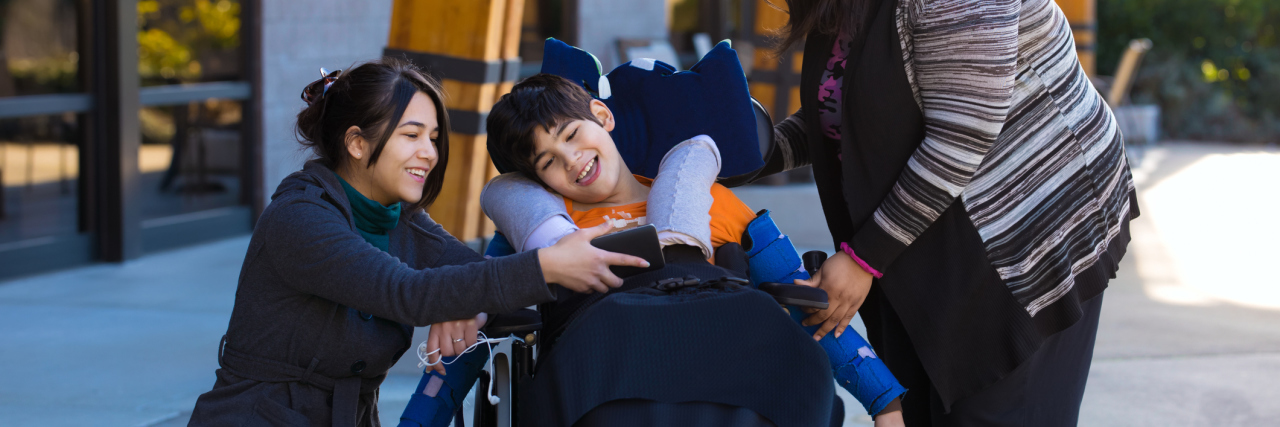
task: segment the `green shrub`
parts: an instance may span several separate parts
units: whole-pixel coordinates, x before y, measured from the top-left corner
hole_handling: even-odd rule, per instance
[[[1274,0],[1098,0],[1098,73],[1112,74],[1129,41],[1136,38],[1150,38],[1154,46],[1142,62],[1131,93],[1133,103],[1160,105],[1162,112],[1162,130],[1166,138],[1241,141],[1280,141],[1280,5]]]

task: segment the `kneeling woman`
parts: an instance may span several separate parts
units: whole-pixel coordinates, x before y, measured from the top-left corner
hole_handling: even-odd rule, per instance
[[[551,281],[578,292],[604,291],[622,282],[608,271],[608,265],[647,266],[640,258],[600,251],[588,243],[606,228],[582,230],[550,248],[487,261],[443,230],[423,211],[440,192],[448,158],[448,125],[439,84],[410,65],[386,60],[365,63],[347,72],[329,73],[303,90],[307,107],[298,115],[297,134],[317,157],[281,183],[256,225],[241,272],[232,316],[219,350],[219,364],[213,389],[198,398],[190,425],[377,425],[377,391],[388,370],[410,346],[412,327],[476,318],[479,313],[508,311],[552,300]],[[475,342],[476,335],[445,336],[446,344],[460,349]]]

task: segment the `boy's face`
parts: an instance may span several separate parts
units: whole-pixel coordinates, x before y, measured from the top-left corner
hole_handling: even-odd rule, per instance
[[[560,195],[579,203],[599,203],[607,201],[616,194],[622,178],[630,176],[630,172],[619,154],[609,133],[614,127],[613,115],[600,100],[591,100],[591,112],[600,123],[579,119],[560,124],[549,131],[539,128],[535,131],[534,140],[535,147],[532,162],[539,178]]]

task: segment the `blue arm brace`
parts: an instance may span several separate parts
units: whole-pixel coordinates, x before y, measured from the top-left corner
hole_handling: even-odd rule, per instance
[[[864,406],[870,415],[878,414],[894,399],[903,395],[907,391],[890,372],[882,360],[878,358],[870,346],[852,327],[848,327],[838,339],[833,332],[826,335],[818,342],[828,355],[836,383],[844,388]],[[770,217],[768,212],[764,211],[748,225],[747,233],[751,248],[745,248],[747,252],[750,278],[753,283],[771,282],[790,284],[796,279],[810,279],[803,267],[803,263],[794,246],[787,236],[783,235]],[[787,306],[790,315],[799,325],[808,315],[798,308]],[[815,334],[820,325],[802,328],[809,334]]]

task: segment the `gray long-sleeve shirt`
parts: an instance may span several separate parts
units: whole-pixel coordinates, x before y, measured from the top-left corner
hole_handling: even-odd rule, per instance
[[[390,250],[385,252],[367,243],[355,229],[348,200],[332,171],[317,163],[310,162],[282,182],[256,226],[244,261],[226,339],[227,354],[242,354],[303,369],[311,368],[314,374],[338,380],[355,376],[363,379],[355,415],[357,425],[377,425],[376,389],[388,370],[411,345],[412,327],[473,317],[480,312],[505,312],[554,299],[544,282],[536,251],[488,261],[448,234],[423,211],[406,206],[398,226],[389,232]],[[265,375],[262,368],[234,362],[237,358],[227,357],[218,372],[213,390],[199,397],[191,425],[243,425],[256,420],[290,418],[316,425],[331,424],[331,392],[303,381],[278,381]]]

